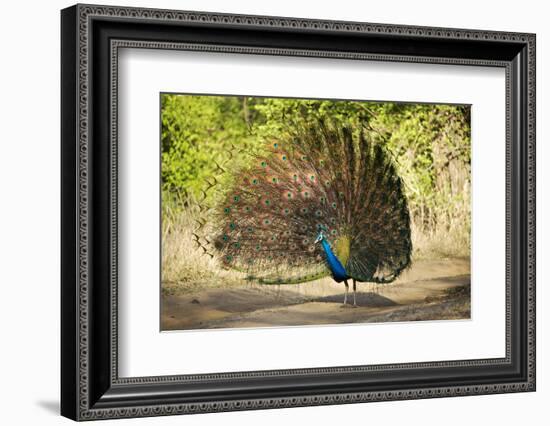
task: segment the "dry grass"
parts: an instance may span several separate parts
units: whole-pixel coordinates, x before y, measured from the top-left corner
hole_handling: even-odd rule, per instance
[[[220,268],[217,260],[204,253],[193,240],[193,234],[197,226],[198,212],[193,208],[180,209],[167,207],[163,210],[162,233],[162,289],[164,294],[169,294],[177,292],[188,292],[207,287],[217,287],[243,284],[243,275],[233,271],[228,271]]]
[[[434,259],[447,258],[470,257],[470,221],[465,219],[462,223],[458,223],[453,226],[442,225],[430,230],[423,230],[413,221],[411,225],[413,248],[413,260],[424,259]]]

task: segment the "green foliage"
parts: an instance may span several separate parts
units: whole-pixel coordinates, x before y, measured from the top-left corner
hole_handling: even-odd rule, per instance
[[[197,197],[203,188],[207,179],[212,176],[218,164],[223,163],[228,157],[233,143],[240,147],[247,148],[256,141],[249,130],[249,122],[253,119],[254,111],[246,104],[250,103],[254,106],[255,99],[239,97],[199,96],[163,94],[161,98],[162,144],[162,164],[161,173],[163,190],[171,192],[184,191],[185,197]]]
[[[378,112],[370,123],[371,127],[379,132],[381,138],[397,160],[401,176],[405,183],[412,215],[420,221],[420,225],[429,229],[436,227],[439,223],[453,224],[452,218],[458,215],[460,219],[469,221],[471,144],[469,106],[463,106],[414,104],[378,104]]]

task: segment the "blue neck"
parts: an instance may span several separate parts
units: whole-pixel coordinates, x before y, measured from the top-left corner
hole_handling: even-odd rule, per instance
[[[326,255],[326,259],[329,267],[332,273],[334,279],[338,282],[340,282],[349,278],[344,267],[341,263],[337,257],[333,252],[329,244],[326,239],[322,239],[321,243]]]

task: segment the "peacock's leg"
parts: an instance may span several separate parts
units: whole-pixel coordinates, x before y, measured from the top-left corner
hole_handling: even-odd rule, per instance
[[[356,301],[356,281],[357,280],[353,279],[353,306],[357,306]]]
[[[346,305],[347,303],[347,297],[349,288],[347,280],[344,280],[345,288],[345,293],[344,300],[343,304]]]

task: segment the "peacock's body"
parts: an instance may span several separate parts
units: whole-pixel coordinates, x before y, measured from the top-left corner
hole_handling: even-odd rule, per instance
[[[346,290],[344,305],[347,301],[348,279],[353,280],[355,305],[355,281],[385,283],[393,281],[410,263],[412,247],[408,206],[402,187],[402,182],[388,153],[381,146],[368,142],[363,132],[319,122],[289,136],[284,140],[274,140],[262,151],[252,156],[252,165],[238,171],[220,206],[216,211],[217,227],[214,245],[224,265],[246,273],[248,278],[263,284],[294,284],[310,281],[331,275],[336,282],[345,282]]]

